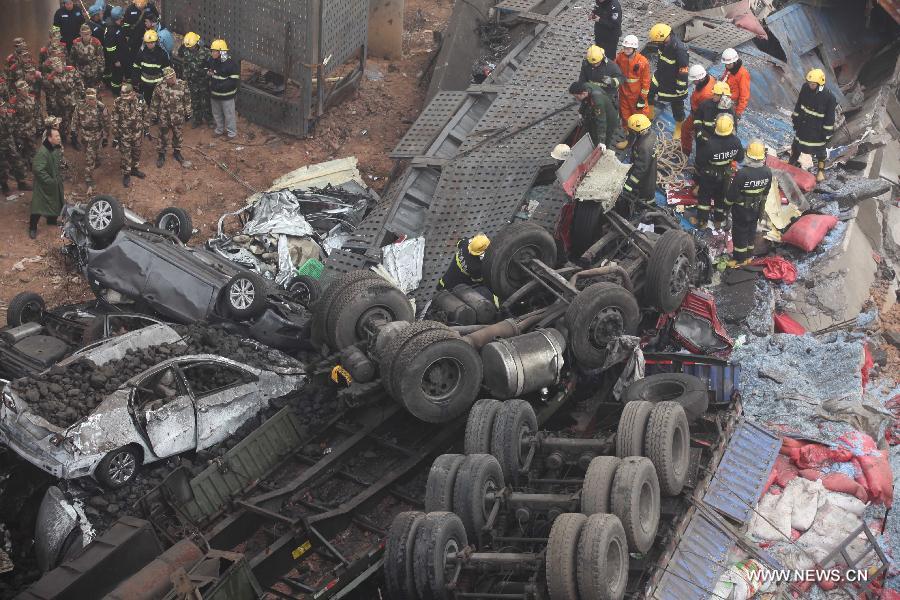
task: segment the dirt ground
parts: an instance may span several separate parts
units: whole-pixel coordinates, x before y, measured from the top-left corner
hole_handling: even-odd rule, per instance
[[[181,206],[191,214],[197,234],[194,243],[201,243],[213,235],[219,215],[239,208],[251,192],[212,162],[222,162],[240,179],[256,190],[268,188],[274,178],[304,165],[355,155],[366,183],[380,192],[394,164],[388,155],[421,110],[427,82],[420,86],[420,76],[427,66],[434,45],[433,32],[444,29],[453,5],[445,0],[408,0],[405,10],[404,54],[400,61],[369,59],[358,93],[330,111],[317,124],[313,138],[304,139],[291,138],[251,124],[239,117],[238,137],[232,142],[214,138],[211,129],[185,127],[183,155],[192,166],[183,168],[169,156],[163,168],[157,169],[155,140],[144,139],[141,168],[148,176],[143,180],[132,178],[131,188],[122,187],[118,151],[110,147],[101,150],[102,165],[94,172],[95,192],[115,195],[138,214],[150,219],[166,206]],[[64,245],[59,228],[40,223],[37,240],[29,240],[27,233],[31,194],[27,191],[11,200],[0,197],[0,311],[4,318],[8,301],[21,291],[39,291],[50,306],[87,299],[90,293],[78,274],[66,273],[60,250]],[[81,153],[68,148],[64,152],[69,165],[65,187],[68,202],[87,199]],[[111,108],[112,97],[106,93],[102,99]],[[16,185],[10,181],[14,196]]]

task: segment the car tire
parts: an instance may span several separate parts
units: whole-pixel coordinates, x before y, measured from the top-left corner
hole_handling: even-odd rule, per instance
[[[377,319],[384,322],[413,321],[415,316],[412,306],[406,296],[401,290],[382,278],[364,280],[350,285],[333,301],[330,313],[326,315],[324,338],[332,349],[338,351],[367,339],[368,324]]]
[[[263,278],[257,274],[248,271],[237,274],[231,278],[222,291],[224,303],[227,308],[227,313],[237,321],[245,321],[257,318],[265,311],[267,303],[267,284]]]
[[[14,296],[10,301],[7,310],[6,320],[9,327],[17,327],[23,324],[31,322],[41,322],[42,318],[42,314],[46,308],[46,302],[40,294],[33,292],[23,292]]]
[[[186,244],[191,238],[193,234],[193,229],[192,220],[188,212],[183,209],[176,207],[169,207],[162,210],[154,220],[155,228],[171,233],[181,242]]]
[[[410,600],[420,600],[415,588],[413,565],[415,536],[426,515],[422,512],[409,511],[399,513],[392,522],[385,545],[384,558],[384,578],[389,598],[402,598]]]
[[[340,293],[350,284],[369,279],[380,277],[369,269],[362,269],[343,274],[333,280],[325,286],[320,300],[313,303],[312,334],[312,341],[315,345],[319,346],[325,343],[324,334],[326,320],[331,311],[331,305]]]
[[[492,431],[496,416],[503,403],[495,399],[481,399],[476,402],[468,414],[464,440],[464,454],[490,454]]]
[[[139,452],[133,447],[125,446],[108,453],[100,461],[95,470],[95,478],[105,487],[109,489],[117,489],[123,487],[129,483],[136,477],[140,464]]]
[[[460,466],[466,457],[461,454],[445,454],[437,457],[430,468],[426,484],[426,489],[424,502],[425,512],[431,512],[442,511],[453,512],[453,501],[454,487]]]
[[[654,404],[651,402],[640,400],[627,401],[621,415],[616,432],[616,456],[623,458],[630,456],[643,456],[645,435],[647,426]]]
[[[620,521],[614,514],[597,514],[587,518],[580,535],[577,553],[577,578],[579,594],[568,597],[583,600],[622,600],[625,594],[629,568],[629,556],[625,532]]]
[[[486,494],[500,491],[505,485],[503,474],[499,463],[495,457],[489,454],[471,454],[466,456],[460,466],[454,483],[453,504],[453,512],[459,515],[465,527],[467,534],[473,541],[477,542],[491,512],[494,500],[486,501]]]
[[[391,384],[394,398],[402,402],[411,414],[422,421],[433,423],[447,422],[466,412],[475,401],[480,390],[483,376],[481,360],[477,350],[450,331],[435,330],[421,333],[403,346],[390,370]]]
[[[693,423],[698,418],[707,411],[709,404],[709,393],[706,383],[701,379],[691,375],[679,373],[659,373],[634,381],[624,390],[622,398],[623,402],[644,401],[655,403],[663,401],[673,401],[681,404],[685,411],[689,423]]]
[[[588,519],[585,515],[578,513],[562,513],[553,522],[549,536],[546,554],[546,576],[549,595],[550,600],[569,600],[578,599],[577,563],[579,542],[583,529]]]
[[[589,201],[576,201],[574,209],[570,237],[570,257],[576,261],[590,246],[598,240],[599,225],[603,214],[603,208],[600,202],[587,200]]]
[[[660,519],[660,488],[655,468],[649,458],[632,456],[624,459],[616,472],[612,487],[611,500],[611,513],[616,515],[621,521],[630,551],[634,552],[645,553],[651,548],[655,539]]]
[[[123,207],[119,200],[109,195],[99,195],[92,198],[88,203],[85,210],[84,223],[87,231],[91,238],[100,241],[111,241],[125,224],[125,216]]]
[[[695,267],[695,250],[692,237],[687,233],[679,229],[671,229],[662,234],[652,249],[648,260],[644,293],[646,303],[667,314],[677,309],[690,289]]]
[[[507,226],[493,239],[484,256],[483,274],[491,290],[500,298],[507,298],[530,280],[530,276],[516,266],[516,261],[521,259],[536,258],[551,267],[555,266],[557,250],[555,241],[550,233],[540,225],[530,222],[518,222]]]
[[[529,452],[523,445],[523,438],[527,435],[536,433],[538,429],[536,415],[532,407],[527,401],[519,399],[514,399],[503,402],[495,418],[491,436],[491,453],[499,460],[505,479],[512,484],[517,484],[524,478],[524,470]]]
[[[446,587],[447,565],[446,557],[448,553],[461,551],[469,544],[463,524],[457,515],[447,512],[435,512],[426,515],[417,531],[414,546],[414,578],[417,592],[420,598],[427,598],[431,600],[452,600],[452,592]]]
[[[285,287],[291,298],[295,302],[309,308],[322,296],[322,287],[320,281],[308,275],[295,275],[286,282]]]
[[[606,360],[606,345],[612,338],[622,335],[634,335],[637,331],[640,318],[639,306],[633,294],[621,286],[610,282],[599,282],[588,287],[575,296],[566,311],[565,320],[570,333],[570,346],[577,362],[582,368],[591,369],[601,368]]]
[[[600,456],[592,459],[587,469],[582,487],[581,504],[581,512],[588,516],[600,513],[609,513],[611,505],[611,494],[615,475],[622,462],[619,458],[610,456]]]
[[[645,456],[654,463],[659,481],[661,493],[667,496],[674,496],[680,494],[686,482],[690,460],[690,431],[685,412],[681,405],[676,402],[667,401],[656,404],[652,410],[645,437]]]

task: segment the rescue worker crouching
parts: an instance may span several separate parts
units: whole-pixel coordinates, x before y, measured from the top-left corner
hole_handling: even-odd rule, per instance
[[[656,208],[655,198],[657,183],[657,138],[653,130],[650,119],[644,114],[634,114],[629,117],[627,127],[635,138],[631,148],[631,166],[626,177],[620,200],[628,203],[630,209],[631,205],[638,203],[648,208]]]
[[[699,185],[697,216],[690,221],[700,229],[708,224],[711,209],[714,204],[715,210],[715,227],[723,227],[725,220],[725,197],[733,172],[733,161],[741,162],[744,158],[744,150],[740,141],[734,133],[734,120],[730,115],[724,114],[717,118],[713,137],[698,149],[695,162],[695,168]]]
[[[624,79],[622,71],[616,63],[608,59],[604,49],[596,45],[592,45],[588,49],[580,71],[579,81],[586,84],[591,89],[598,89],[606,93],[615,107],[618,89]],[[623,140],[616,144],[616,148],[623,149],[627,146],[627,142]]]
[[[765,165],[765,145],[759,140],[754,140],[749,144],[746,154],[747,162],[735,175],[728,189],[726,200],[726,209],[731,211],[732,226],[733,260],[728,265],[733,267],[749,262],[754,248],[757,225],[764,213],[766,200],[772,183],[773,175],[771,169]]]
[[[827,156],[827,145],[834,132],[836,100],[830,91],[825,89],[826,77],[822,69],[812,69],[807,74],[806,79],[807,83],[801,89],[792,116],[795,135],[791,150],[790,165],[799,166],[800,153],[810,154],[817,159],[817,172],[816,179],[820,182],[824,180],[825,160]]]
[[[655,108],[656,104],[670,104],[675,124],[673,139],[680,140],[683,122],[685,118],[685,107],[684,102],[688,92],[689,55],[686,45],[672,33],[672,27],[663,23],[659,23],[650,28],[649,39],[651,43],[659,48],[658,54],[659,62],[651,80],[651,86],[648,99],[652,108],[650,117],[654,118],[656,113]]]
[[[619,125],[618,113],[608,95],[600,89],[592,89],[582,82],[574,82],[569,89],[569,93],[580,102],[579,112],[581,116],[583,130],[590,134],[593,143],[604,151],[611,145]]]
[[[452,289],[461,284],[466,284],[477,290],[487,297],[492,297],[490,293],[484,294],[486,289],[483,283],[483,268],[482,261],[485,253],[490,244],[490,239],[482,232],[470,238],[462,238],[457,242],[455,254],[448,269],[438,283],[438,289]]]

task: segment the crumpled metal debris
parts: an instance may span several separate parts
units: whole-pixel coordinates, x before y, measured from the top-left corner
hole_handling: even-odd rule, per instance
[[[611,151],[603,153],[575,190],[575,196],[583,201],[596,201],[602,204],[604,213],[608,211],[615,205],[631,165],[622,164]]]
[[[0,522],[0,573],[5,573],[14,570],[14,564],[8,554],[11,550],[11,541],[8,530],[4,524]]]
[[[382,264],[404,293],[408,293],[418,288],[422,275],[422,267],[424,255],[425,237],[418,237],[382,247]]]
[[[621,375],[614,385],[612,392],[615,398],[619,399],[623,390],[631,383],[636,380],[641,379],[645,376],[645,359],[640,344],[640,338],[633,336],[623,335],[612,339],[608,342],[606,350],[606,359],[601,370],[605,370],[616,364],[627,361]]]
[[[242,231],[246,235],[256,236],[266,234],[278,234],[291,235],[300,237],[312,235],[314,231],[312,227],[306,220],[300,208],[300,204],[294,194],[286,191],[263,194],[253,207],[251,220],[247,222]]]

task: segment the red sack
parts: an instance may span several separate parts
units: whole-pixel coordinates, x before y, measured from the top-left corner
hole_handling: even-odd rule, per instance
[[[775,480],[779,486],[786,487],[789,482],[798,476],[798,469],[789,458],[783,455],[778,455],[773,470],[777,476]]]
[[[767,155],[765,164],[772,169],[780,170],[788,173],[802,191],[807,193],[813,190],[817,185],[815,175],[803,169],[791,165],[771,155]]]
[[[871,353],[869,349],[869,344],[867,343],[863,346],[864,352],[864,359],[861,371],[862,386],[864,390],[869,380],[869,373],[874,365],[874,361]]]
[[[791,284],[795,282],[797,278],[797,271],[793,264],[789,261],[779,256],[766,256],[768,257],[754,259],[750,264],[754,266],[764,265],[763,274],[769,280],[782,281],[787,284]]]
[[[891,508],[893,493],[893,477],[886,451],[879,451],[874,455],[868,455],[857,457],[865,477],[867,490],[872,501],[883,503],[886,507]]]
[[[801,469],[814,468],[819,468],[830,465],[836,462],[845,462],[850,460],[854,456],[847,448],[832,448],[819,444],[808,444],[799,450],[799,455],[796,461],[797,466]]]
[[[775,313],[773,318],[774,320],[774,329],[776,333],[784,333],[798,335],[802,335],[807,332],[804,327],[785,313]]]
[[[864,503],[869,501],[868,493],[864,487],[852,479],[841,473],[831,473],[824,475],[818,469],[806,469],[799,471],[799,475],[805,478],[813,481],[821,479],[825,488],[832,491],[850,494],[856,497]]]
[[[836,216],[810,213],[799,217],[782,236],[782,242],[798,247],[806,252],[810,252],[815,249],[828,233],[832,229],[836,226],[838,220]]]

